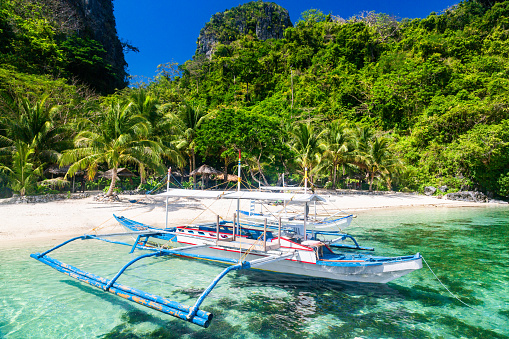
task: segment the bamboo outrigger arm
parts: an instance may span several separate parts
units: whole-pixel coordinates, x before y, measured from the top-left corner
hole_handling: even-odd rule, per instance
[[[276,261],[283,260],[293,256],[295,254],[292,252],[281,255],[276,255],[250,261],[244,261],[232,266],[230,266],[223,270],[212,282],[209,286],[202,294],[198,299],[194,306],[191,309],[187,317],[188,320],[193,318],[202,303],[208,295],[221,279],[225,276],[230,272],[234,270],[253,268]]]
[[[175,317],[186,320],[203,327],[208,327],[213,317],[210,312],[199,310],[192,319],[187,319],[190,310],[189,306],[168,299],[117,283],[116,281],[125,270],[131,265],[137,261],[145,258],[157,256],[167,255],[166,251],[158,251],[140,256],[132,260],[127,264],[110,280],[79,269],[71,265],[59,261],[48,256],[47,254],[73,241],[78,240],[96,239],[106,241],[100,237],[89,235],[76,237],[64,242],[41,254],[39,253],[31,254],[31,257],[71,277],[126,299]],[[114,243],[132,246],[130,244],[114,241]],[[179,253],[184,253],[184,247]],[[103,235],[108,237],[114,235]],[[196,246],[189,246],[188,249]],[[121,233],[120,236],[126,233]]]
[[[293,252],[273,255],[251,261],[246,261],[202,255],[188,252],[188,250],[206,246],[209,244],[187,246],[176,249],[160,249],[137,244],[141,236],[148,236],[161,233],[149,231],[145,232],[131,232],[99,235],[84,235],[70,239],[42,253],[34,253],[29,256],[71,277],[136,303],[193,323],[203,327],[208,327],[213,317],[211,313],[198,309],[205,299],[215,287],[221,279],[231,271],[258,267],[272,262],[286,259],[294,256]],[[126,269],[139,260],[151,257],[160,257],[158,256],[171,255],[193,258],[202,258],[232,265],[221,272],[211,283],[192,307],[168,299],[117,283],[118,278],[124,273]],[[59,261],[49,256],[49,253],[75,240],[89,240],[89,238],[133,247],[134,249],[150,250],[154,252],[142,255],[126,263],[114,277],[110,280],[79,269],[73,266]],[[134,245],[124,242],[105,239],[106,238],[121,235],[137,235],[138,238]]]

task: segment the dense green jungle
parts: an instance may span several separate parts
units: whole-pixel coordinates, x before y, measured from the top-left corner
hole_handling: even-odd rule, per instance
[[[94,188],[99,172],[126,167],[140,176],[132,185],[150,189],[162,178],[170,166],[181,175],[181,185],[188,187],[199,183],[199,176],[188,174],[205,163],[224,173],[236,174],[238,150],[242,151],[243,184],[281,184],[282,175],[292,184],[301,184],[307,167],[309,181],[318,188],[356,188],[374,190],[420,191],[427,185],[447,186],[449,191],[478,190],[493,196],[509,197],[509,1],[468,0],[422,19],[402,19],[379,13],[367,12],[347,19],[313,10],[302,13],[298,21],[284,30],[283,38],[262,40],[254,33],[257,20],[262,20],[265,6],[280,6],[260,1],[247,3],[217,16],[204,26],[216,39],[211,56],[198,52],[184,64],[162,61],[155,78],[145,82],[114,69],[107,61],[105,48],[85,32],[75,32],[61,28],[53,13],[36,0],[2,0],[0,5],[0,193],[39,194],[68,189],[72,176],[83,175],[87,188]],[[234,24],[238,18],[246,18],[248,30],[240,34]],[[62,166],[68,173],[56,177],[48,174],[48,169]],[[110,195],[117,184],[114,178],[107,188]],[[137,50],[126,42],[125,49]]]

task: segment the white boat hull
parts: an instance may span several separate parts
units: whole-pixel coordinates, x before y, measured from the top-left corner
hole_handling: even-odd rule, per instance
[[[307,263],[300,261],[289,259],[279,261],[267,264],[259,268],[254,268],[259,270],[288,274],[292,274],[311,277],[353,282],[374,283],[386,283],[410,273],[415,270],[422,268],[422,260],[419,258],[414,261],[380,265],[351,267],[337,266],[326,266],[318,264]],[[239,259],[239,252],[231,252],[207,247],[189,251],[190,253],[211,256],[219,256],[231,259]],[[247,261],[258,259],[263,255],[248,254],[245,259]]]
[[[266,271],[288,274],[292,274],[304,276],[352,282],[375,283],[386,283],[405,275],[415,270],[422,268],[422,260],[420,256],[416,256],[414,260],[404,260],[392,262],[376,263],[365,263],[348,260],[331,262],[330,261],[316,260],[316,256],[314,251],[295,250],[282,248],[278,250],[265,252],[257,251],[250,251],[243,259],[243,261],[251,261],[279,253],[283,254],[294,251],[294,257],[266,264],[259,268],[254,268]],[[238,260],[245,255],[245,250],[240,251],[239,248],[218,246],[211,245],[206,247],[201,247],[189,250],[188,253],[206,256],[233,259]],[[186,245],[195,245],[204,244],[205,242],[189,237],[185,237],[178,235],[178,241]]]
[[[352,282],[377,283],[387,283],[422,267],[422,257],[418,254],[399,257],[377,257],[356,252],[334,253],[327,247],[329,253],[325,255],[324,243],[316,240],[309,240],[296,242],[286,237],[276,238],[269,237],[265,243],[262,238],[257,240],[244,235],[234,240],[232,234],[221,230],[218,235],[209,224],[198,227],[179,227],[166,237],[151,236],[150,241],[157,247],[186,247],[185,251],[175,254],[184,257],[188,254],[195,259],[202,259],[224,263],[253,262],[261,262],[256,259],[268,259],[263,265],[254,265],[249,267],[266,271]],[[125,225],[128,229],[138,231],[147,231],[156,229],[144,225],[140,228]]]

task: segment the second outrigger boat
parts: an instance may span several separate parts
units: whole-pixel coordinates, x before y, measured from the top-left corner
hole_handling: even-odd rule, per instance
[[[271,211],[266,208],[266,204],[262,201],[251,200],[249,211],[243,210],[238,211],[240,217],[249,223],[256,224],[263,224],[266,220],[271,225],[277,225],[280,221],[285,229],[296,229],[300,228],[304,220],[310,228],[318,229],[337,230],[341,231],[349,227],[355,215],[342,211],[336,211],[332,214],[328,213],[324,215],[317,213],[317,202],[326,202],[325,198],[320,197],[314,201],[314,213],[303,213],[289,208],[291,201],[281,200],[283,201],[275,201],[283,206],[278,211]],[[292,186],[284,186],[284,174],[283,177],[283,186],[261,186],[257,189],[262,192],[293,193],[308,193],[307,180],[307,169],[305,170],[304,187]],[[256,213],[257,205],[260,207],[260,211]]]

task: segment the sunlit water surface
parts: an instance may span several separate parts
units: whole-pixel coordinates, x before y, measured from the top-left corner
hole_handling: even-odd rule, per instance
[[[509,338],[509,207],[488,207],[483,208],[446,208],[378,211],[360,215],[349,230],[364,246],[374,246],[379,255],[399,255],[420,252],[444,284],[471,308],[461,304],[443,288],[426,267],[385,285],[345,283],[250,271],[232,273],[222,280],[200,307],[215,314],[211,326],[205,329],[140,306],[72,279],[30,258],[29,253],[44,252],[59,241],[34,242],[0,247],[0,338]],[[148,258],[137,263],[120,278],[121,283],[191,305],[223,267],[212,264],[175,258]],[[136,254],[128,254],[130,248],[89,240],[72,243],[52,253],[53,257],[93,273],[110,278]]]

